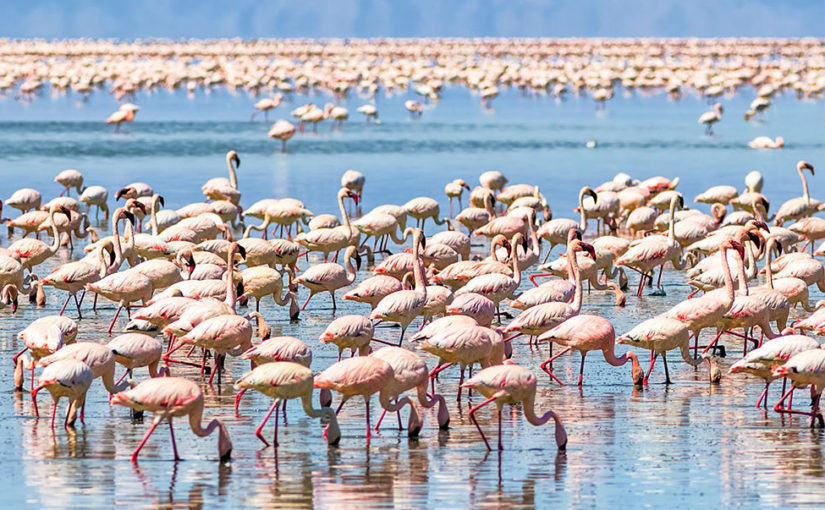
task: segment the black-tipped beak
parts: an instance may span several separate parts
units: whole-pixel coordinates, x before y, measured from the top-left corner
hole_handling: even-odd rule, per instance
[[[356,264],[356,270],[360,270],[362,261],[361,255],[356,252],[355,256],[354,257]]]
[[[118,200],[122,197],[129,193],[130,189],[130,188],[126,187],[128,188],[123,188],[117,191],[115,195],[116,200]]]
[[[159,195],[158,198],[158,202],[160,203],[161,207],[165,207],[165,201],[164,197]]]
[[[126,219],[133,225],[137,224],[136,223],[135,215],[128,211],[124,211],[123,214]]]
[[[238,253],[240,254],[243,260],[247,259],[246,258],[246,251],[244,247],[240,245],[238,245],[237,248]]]

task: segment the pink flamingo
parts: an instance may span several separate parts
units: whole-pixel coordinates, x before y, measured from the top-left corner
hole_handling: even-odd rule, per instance
[[[350,349],[353,354],[357,350],[361,356],[367,355],[369,351],[369,343],[373,340],[374,328],[373,323],[366,317],[359,315],[345,315],[332,321],[321,335],[319,339],[322,344],[332,343],[338,347],[338,361],[340,361],[342,354],[345,349]]]
[[[304,310],[312,297],[316,294],[322,292],[329,292],[332,300],[333,310],[336,310],[335,291],[354,283],[356,276],[356,271],[360,266],[360,257],[355,246],[349,246],[345,253],[345,268],[336,263],[325,263],[316,265],[309,268],[295,280],[295,283],[303,285],[309,289],[310,293],[300,310]],[[356,268],[352,264],[351,259],[356,259]]]
[[[550,247],[543,260],[543,263],[547,261],[553,249],[556,245],[566,244],[569,239],[570,230],[579,230],[581,234],[586,231],[587,225],[587,219],[586,212],[583,201],[585,196],[590,196],[596,204],[598,199],[596,192],[588,187],[583,187],[580,191],[578,197],[579,210],[581,217],[579,223],[572,219],[562,218],[551,220],[543,224],[537,231],[538,236],[550,242]]]
[[[632,365],[632,379],[635,384],[641,384],[644,377],[644,373],[639,365],[637,356],[631,350],[619,357],[614,354],[615,340],[615,331],[610,321],[596,315],[577,315],[567,320],[538,337],[538,342],[549,341],[566,347],[541,364],[541,368],[553,378],[552,361],[571,350],[578,350],[581,354],[581,364],[577,385],[582,386],[584,363],[587,352],[598,350],[602,351],[605,360],[612,366],[621,366],[630,361]]]
[[[807,336],[790,334],[776,338],[749,352],[743,358],[732,365],[729,370],[730,374],[739,373],[747,373],[763,379],[766,385],[755,405],[757,409],[762,402],[767,410],[767,399],[769,386],[775,379],[773,372],[776,367],[782,365],[795,355],[808,350],[816,349],[820,346],[817,341]],[[783,394],[785,393],[783,385]]]
[[[32,398],[35,414],[39,419],[39,412],[36,402],[36,394],[42,389],[49,391],[53,400],[53,408],[51,425],[53,429],[59,399],[66,396],[69,401],[63,428],[73,427],[77,414],[77,408],[84,406],[86,394],[93,378],[92,371],[85,363],[70,359],[65,359],[46,367],[40,377],[38,386],[32,392]]]
[[[36,266],[45,261],[56,253],[59,249],[61,236],[56,222],[54,218],[56,212],[60,212],[69,218],[71,211],[65,207],[54,202],[49,209],[49,219],[52,231],[53,241],[51,246],[38,239],[24,238],[14,242],[6,249],[10,252],[17,254],[23,267],[31,271]]]
[[[397,279],[390,276],[382,275],[377,275],[363,281],[344,295],[344,299],[369,304],[372,311],[382,299],[388,295],[402,289],[401,282]]]
[[[496,315],[497,309],[497,305],[487,297],[476,293],[466,293],[455,297],[451,303],[445,306],[445,313],[450,315],[471,317],[478,324],[486,327],[490,327]]]
[[[448,427],[450,420],[444,397],[439,394],[434,394],[431,399],[427,393],[429,378],[429,373],[426,363],[414,352],[398,347],[391,346],[382,348],[370,354],[370,356],[382,359],[391,365],[393,372],[393,379],[389,385],[389,390],[395,399],[404,392],[415,389],[417,394],[419,404],[425,408],[431,408],[438,404],[438,409],[437,413],[439,428],[445,431]],[[385,408],[374,428],[377,432],[387,411]],[[400,413],[399,415],[399,428],[401,428]]]
[[[465,368],[478,363],[483,368],[503,362],[505,351],[504,342],[499,332],[483,326],[477,326],[465,327],[459,326],[444,330],[426,339],[419,344],[419,349],[440,357],[437,365],[430,373],[430,379],[434,390],[435,377],[441,372],[454,364],[458,364],[460,368],[460,376],[459,385],[463,384]],[[460,401],[461,392],[457,391],[457,400]]]
[[[205,428],[201,427],[204,405],[204,398],[201,390],[196,383],[187,379],[175,377],[160,377],[146,380],[129,390],[113,395],[110,403],[132,408],[136,411],[149,411],[155,415],[149,430],[131,456],[131,462],[137,463],[138,454],[161,421],[165,418],[169,424],[175,461],[180,460],[175,442],[172,418],[188,416],[191,430],[199,437],[205,437],[211,434],[215,429],[219,429],[218,449],[221,462],[230,461],[232,445],[226,426],[219,420],[213,418]]]
[[[780,413],[799,414],[811,417],[811,425],[812,429],[818,420],[820,427],[825,427],[825,422],[820,411],[819,404],[822,392],[825,387],[825,350],[819,349],[814,349],[801,352],[791,357],[782,365],[775,367],[772,372],[773,378],[786,377],[792,381],[791,387],[774,406],[774,410]],[[812,400],[811,412],[793,410],[784,407],[783,402],[790,397],[796,388],[803,388],[809,385]]]
[[[423,269],[419,256],[419,249],[424,243],[422,229],[416,229],[413,235],[413,257],[416,262],[413,268],[415,277],[415,288],[411,290],[401,290],[386,296],[369,315],[369,319],[381,322],[395,322],[401,324],[401,333],[398,346],[402,344],[406,329],[424,307],[427,301],[427,286],[424,280]]]
[[[702,329],[715,326],[720,319],[730,310],[735,298],[735,294],[727,254],[727,250],[735,250],[742,256],[744,248],[739,242],[732,239],[726,239],[720,246],[719,252],[721,259],[725,282],[723,292],[713,292],[697,298],[685,300],[666,311],[663,316],[681,321],[684,325],[695,337],[694,355],[698,353],[698,339]]]
[[[674,269],[680,270],[684,268],[685,263],[681,256],[681,247],[676,239],[675,228],[675,213],[676,207],[682,208],[684,205],[682,196],[674,193],[670,203],[670,215],[669,232],[667,236],[657,235],[647,237],[639,241],[636,245],[632,246],[616,260],[616,266],[626,266],[641,273],[640,282],[636,296],[641,297],[644,283],[648,278],[652,281],[652,273],[658,266],[660,270],[657,286],[660,290],[661,276],[665,262],[670,261]]]
[[[512,237],[511,250],[511,260],[513,275],[512,277],[499,273],[488,274],[475,277],[455,293],[457,297],[467,293],[473,293],[483,295],[495,303],[497,308],[500,302],[506,298],[511,298],[521,284],[521,271],[518,260],[517,253],[517,246],[524,242],[524,237],[521,233],[517,233]]]
[[[533,425],[540,426],[553,419],[555,426],[555,440],[559,450],[565,450],[567,442],[567,434],[558,415],[552,411],[547,411],[543,416],[539,417],[535,414],[535,398],[537,386],[537,379],[529,370],[508,361],[503,364],[486,368],[477,373],[461,386],[477,391],[486,397],[485,401],[471,408],[469,414],[489,451],[491,448],[475,416],[476,411],[495,401],[497,409],[499,429],[498,449],[503,450],[501,438],[501,413],[504,405],[521,403],[525,418]]]
[[[161,342],[148,335],[140,333],[127,333],[111,339],[106,345],[112,352],[116,362],[124,366],[127,371],[121,379],[127,376],[131,378],[134,368],[147,367],[151,378],[160,376],[158,368],[163,350]]]
[[[406,396],[396,400],[394,404],[390,401],[393,396],[391,386],[394,376],[392,366],[385,360],[369,356],[359,356],[350,358],[337,362],[319,374],[315,375],[314,382],[314,387],[342,393],[343,399],[338,408],[338,412],[346,401],[355,396],[361,396],[365,399],[366,413],[366,435],[367,439],[371,438],[370,415],[369,405],[371,395],[378,393],[381,407],[392,412],[398,411],[408,404],[411,409],[408,429],[409,435],[416,435],[421,427],[421,420],[412,401]]]
[[[235,389],[243,391],[251,388],[275,400],[255,432],[256,436],[267,446],[270,446],[261,433],[270,416],[275,412],[275,428],[273,445],[276,449],[279,445],[278,438],[278,409],[282,404],[286,407],[286,401],[291,399],[300,398],[305,412],[309,417],[325,419],[329,422],[324,433],[329,445],[337,445],[340,439],[340,431],[337,420],[336,414],[329,406],[318,409],[312,407],[313,379],[312,371],[307,367],[301,364],[283,361],[262,364],[240,378],[235,385]]]
[[[583,250],[589,252],[591,257],[595,257],[595,251],[592,245],[574,239],[567,244],[567,258],[573,272],[576,288],[572,304],[553,302],[535,306],[521,313],[505,327],[504,332],[517,332],[516,336],[523,334],[534,336],[541,334],[571,317],[578,314],[581,308],[582,294],[581,278],[577,261],[576,252]]]
[[[52,354],[69,342],[67,336],[62,327],[45,317],[33,322],[18,334],[18,339],[23,341],[24,347],[21,351],[13,356],[12,360],[15,365],[14,379],[16,391],[22,391],[23,369],[28,360],[24,355],[28,351],[36,364],[41,358]],[[31,370],[31,389],[34,390],[34,365],[32,364],[26,368]],[[75,322],[71,341],[74,341],[77,331],[77,326]]]
[[[629,332],[617,338],[616,343],[630,345],[651,350],[651,360],[649,368],[643,379],[642,383],[646,386],[654,365],[655,361],[659,355],[662,355],[666,378],[665,384],[671,384],[666,356],[666,352],[673,349],[680,349],[683,360],[695,367],[702,363],[702,358],[690,358],[689,351],[691,333],[687,326],[678,320],[661,315],[645,321],[636,326]]]

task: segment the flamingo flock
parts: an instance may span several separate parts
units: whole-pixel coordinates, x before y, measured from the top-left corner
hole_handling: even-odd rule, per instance
[[[336,196],[338,215],[312,213],[298,198],[273,196],[245,206],[238,179],[242,155],[230,150],[225,159],[228,175],[207,180],[196,202],[167,210],[164,197],[148,183],[132,182],[115,191],[87,185],[80,170],[61,171],[52,190],[16,189],[5,202],[21,213],[3,221],[21,232],[0,254],[0,313],[16,313],[21,306],[36,310],[54,297],[63,301],[59,313],[34,319],[17,337],[21,350],[13,357],[15,390],[31,395],[31,413],[39,418],[38,394],[45,389],[52,397],[51,428],[55,426],[60,398],[68,399],[63,425],[68,429],[85,420],[84,404],[98,377],[113,404],[154,415],[150,427],[131,455],[133,463],[162,420],[169,424],[172,459],[179,460],[173,418],[185,418],[196,437],[217,436],[219,460],[231,459],[233,428],[221,408],[205,410],[205,393],[230,384],[236,391],[234,413],[251,412],[240,400],[251,389],[273,400],[254,433],[266,447],[279,447],[278,426],[289,400],[300,399],[304,413],[325,425],[321,440],[331,447],[352,439],[353,429],[340,427],[340,409],[355,396],[365,402],[365,440],[378,431],[386,413],[408,413],[407,435],[414,439],[430,427],[445,429],[453,423],[443,374],[454,365],[460,379],[454,399],[481,394],[468,413],[485,448],[492,449],[481,415],[494,403],[498,419],[498,449],[504,449],[501,415],[504,405],[520,405],[525,421],[537,427],[553,421],[557,449],[577,442],[565,429],[565,416],[548,408],[537,389],[566,384],[552,366],[560,357],[574,351],[582,356],[576,385],[585,385],[586,354],[598,350],[608,367],[630,366],[630,384],[647,387],[657,360],[662,359],[665,384],[672,384],[667,351],[677,350],[684,363],[707,372],[711,383],[748,373],[765,384],[756,406],[768,407],[770,384],[782,379],[784,391],[772,409],[781,414],[804,414],[814,427],[823,423],[819,402],[825,383],[825,354],[815,337],[825,334],[825,301],[810,302],[811,287],[825,293],[825,271],[816,242],[825,238],[825,221],[817,216],[825,207],[811,195],[808,180],[815,166],[803,160],[785,172],[801,180],[802,196],[788,201],[771,214],[761,175],[746,175],[744,191],[733,183],[713,186],[693,199],[711,212],[687,207],[691,200],[678,191],[679,178],[654,177],[642,181],[625,174],[581,188],[573,218],[552,218],[551,201],[535,184],[513,184],[499,171],[481,173],[474,188],[470,176],[445,181],[443,197],[414,197],[403,205],[383,204],[362,212],[367,178],[357,170],[346,170]],[[648,316],[627,331],[617,331],[610,321],[585,309],[594,293],[612,293],[618,307],[645,305]],[[318,338],[273,336],[273,320],[316,321],[337,309],[336,293],[346,299],[350,313],[333,318]],[[683,276],[686,298],[669,308],[657,306],[665,264]],[[105,335],[83,327],[100,300],[117,304]],[[317,372],[312,352],[329,344],[338,352],[337,361]],[[90,204],[104,211],[111,235],[101,236],[88,220]],[[544,360],[535,368],[512,362],[514,350],[538,351]],[[794,390],[811,387],[811,410],[792,408]],[[44,264],[64,250],[77,256],[43,274]],[[719,358],[742,354],[725,375],[719,368]],[[373,426],[371,407],[374,394],[383,413]],[[633,298],[624,294],[634,273],[639,273]],[[648,371],[643,370],[639,349],[650,351]],[[440,212],[445,198],[450,204],[448,217]],[[238,376],[238,367],[249,361],[248,372]],[[270,441],[263,432],[274,419]],[[41,232],[52,237],[51,243],[38,239]],[[275,306],[259,306],[271,296]],[[60,194],[46,203],[42,195]]]

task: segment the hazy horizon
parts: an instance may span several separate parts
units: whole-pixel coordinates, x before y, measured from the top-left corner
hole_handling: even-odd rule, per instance
[[[697,0],[689,3],[663,0],[639,0],[624,2],[608,0],[581,0],[575,3],[552,0],[484,0],[460,2],[455,0],[423,0],[403,3],[390,0],[321,0],[299,4],[282,0],[267,1],[237,0],[233,2],[182,0],[146,0],[141,3],[45,0],[22,3],[9,0],[0,0],[5,16],[0,19],[0,36],[8,38],[118,38],[128,40],[144,38],[260,38],[297,37],[316,38],[427,37],[825,37],[825,2],[818,0]]]

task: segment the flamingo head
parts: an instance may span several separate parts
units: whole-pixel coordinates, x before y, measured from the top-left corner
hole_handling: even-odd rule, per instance
[[[127,199],[134,197],[136,193],[133,187],[124,187],[117,191],[115,195],[116,201],[123,197]]]
[[[159,195],[157,195],[157,200],[161,207],[165,207],[165,200],[163,196]],[[239,166],[239,163],[238,164]]]
[[[738,254],[740,258],[744,259],[744,249],[743,245],[739,242],[733,239],[729,239],[722,243],[722,249],[731,249],[735,250]]]
[[[236,168],[239,168],[241,164],[240,158],[235,150],[230,150],[227,154],[227,161],[234,163]]]
[[[800,160],[797,165],[797,169],[801,172],[801,171],[806,169],[809,170],[812,176],[814,175],[814,169],[813,165],[812,165],[806,161],[802,160]]]
[[[578,242],[578,248],[581,250],[586,252],[591,258],[595,260],[596,258],[596,254],[595,249],[591,244],[579,241]]]
[[[16,312],[18,305],[18,290],[16,286],[12,284],[6,284],[0,292],[0,298],[5,305],[11,305],[12,313]]]
[[[360,203],[360,197],[359,193],[353,190],[348,189],[346,195],[345,195],[353,200],[356,206]]]

